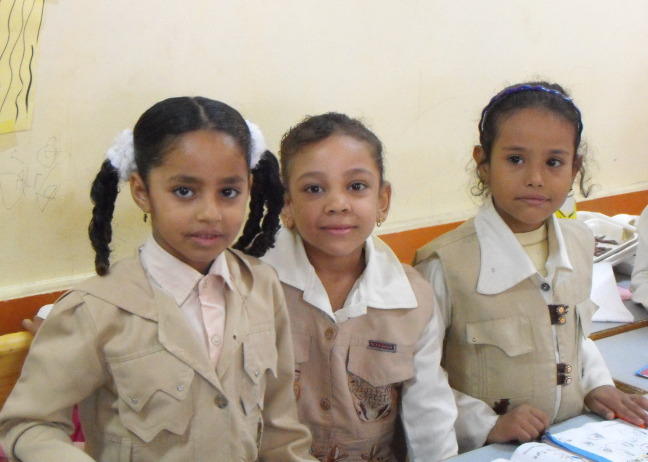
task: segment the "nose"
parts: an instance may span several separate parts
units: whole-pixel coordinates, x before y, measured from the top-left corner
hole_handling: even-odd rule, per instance
[[[526,182],[527,186],[534,187],[542,187],[544,182],[543,176],[542,165],[537,165],[529,164],[529,165],[526,171],[527,176],[526,177]]]
[[[350,206],[345,193],[342,191],[332,191],[327,195],[326,209],[326,213],[336,213],[347,212],[350,208]]]
[[[205,222],[213,222],[220,221],[222,218],[221,210],[217,200],[213,198],[204,197],[202,201],[199,204],[196,217],[198,221]]]

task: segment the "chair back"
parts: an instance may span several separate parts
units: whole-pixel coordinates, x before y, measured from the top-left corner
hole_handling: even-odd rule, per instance
[[[0,336],[0,410],[4,405],[5,401],[11,392],[21,373],[22,367],[28,352],[33,337],[28,331],[21,331]]]

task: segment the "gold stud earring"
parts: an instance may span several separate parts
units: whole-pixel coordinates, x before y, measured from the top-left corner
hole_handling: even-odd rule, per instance
[[[376,222],[376,226],[379,227],[382,225],[383,221],[381,218],[378,218]]]
[[[144,223],[147,223],[148,218],[148,214],[146,213],[144,213],[143,218]]]

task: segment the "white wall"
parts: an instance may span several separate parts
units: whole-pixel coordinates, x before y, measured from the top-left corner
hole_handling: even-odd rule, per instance
[[[271,148],[276,150],[282,132],[305,116],[335,109],[363,119],[383,139],[388,156],[387,174],[396,189],[392,212],[380,232],[390,232],[463,219],[474,213],[475,201],[467,192],[469,176],[465,169],[475,142],[480,111],[492,95],[508,84],[537,77],[558,81],[571,91],[584,116],[584,135],[598,167],[593,171],[598,188],[595,197],[648,189],[648,169],[645,151],[648,141],[648,2],[641,0],[598,1],[590,0],[419,0],[211,0],[179,2],[175,0],[107,0],[85,1],[46,1],[34,90],[35,114],[31,130],[0,136],[0,300],[62,288],[93,271],[93,258],[86,231],[90,215],[89,186],[115,134],[132,124],[152,103],[170,96],[199,94],[226,101],[263,128]],[[115,219],[115,259],[131,253],[149,232],[126,189],[119,199]],[[55,190],[55,198],[45,201],[44,194]]]

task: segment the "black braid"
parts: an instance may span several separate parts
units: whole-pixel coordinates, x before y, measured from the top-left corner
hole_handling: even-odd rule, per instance
[[[276,232],[280,227],[280,215],[284,202],[284,190],[281,182],[277,158],[270,151],[265,151],[258,163],[252,171],[253,179],[250,204],[250,212],[242,235],[233,247],[255,257],[263,256],[268,249],[274,246]]]
[[[119,181],[119,176],[117,171],[111,164],[108,159],[102,163],[101,169],[93,182],[91,189],[90,196],[94,206],[92,213],[92,218],[89,225],[88,230],[93,249],[95,250],[95,268],[98,275],[102,276],[108,273],[110,265],[109,258],[111,250],[109,246],[112,239],[112,227],[111,223],[115,206],[116,197],[119,191],[118,185]]]

